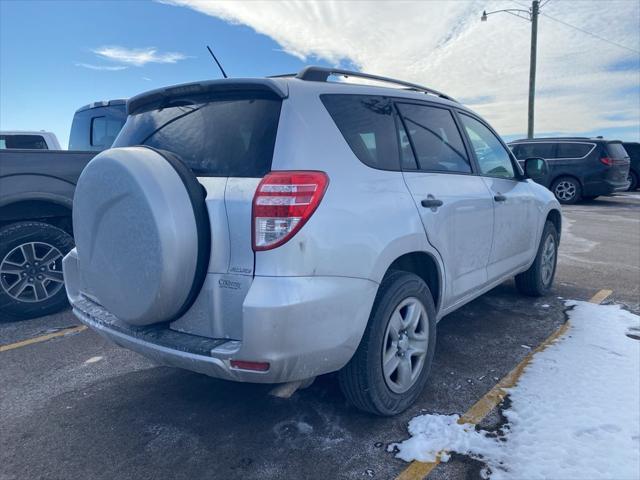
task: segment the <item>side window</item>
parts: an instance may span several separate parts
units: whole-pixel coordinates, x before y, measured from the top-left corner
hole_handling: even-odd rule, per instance
[[[124,122],[117,119],[108,118],[104,116],[100,116],[98,117],[93,117],[91,121],[91,145],[93,146],[106,147],[107,148],[111,146],[122,127]]]
[[[588,144],[574,143],[558,143],[557,148],[557,158],[581,158],[588,154],[592,150],[593,146]]]
[[[359,160],[371,167],[386,170],[400,170],[398,139],[396,128],[392,102],[384,97],[361,95],[329,94],[331,95],[321,95],[322,102],[346,141]]]
[[[553,143],[522,143],[517,145],[518,149],[513,149],[514,154],[518,160],[524,160],[528,158],[540,158],[549,159],[553,158]]]
[[[460,116],[466,132],[470,140],[478,161],[480,172],[485,175],[511,179],[515,178],[514,168],[508,152],[496,136],[484,125],[475,119],[462,113]]]
[[[464,147],[463,141],[450,111],[446,109],[424,105],[406,104],[399,104],[398,107],[409,135],[413,143],[419,169],[429,171],[471,173],[471,166]]]

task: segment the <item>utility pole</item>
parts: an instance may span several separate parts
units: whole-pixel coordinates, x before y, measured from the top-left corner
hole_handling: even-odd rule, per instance
[[[489,12],[484,11],[481,17],[481,21],[486,22],[489,15],[497,13],[507,13],[529,21],[531,24],[530,64],[529,79],[528,114],[527,131],[527,138],[532,139],[534,135],[534,123],[535,91],[536,68],[537,52],[537,37],[538,21],[540,6],[539,0],[533,0],[530,10],[516,9],[505,9]]]
[[[537,51],[537,36],[539,7],[539,0],[533,0],[531,10],[531,42],[529,82],[528,115],[528,122],[527,139],[533,139],[534,135],[535,94],[536,67]]]

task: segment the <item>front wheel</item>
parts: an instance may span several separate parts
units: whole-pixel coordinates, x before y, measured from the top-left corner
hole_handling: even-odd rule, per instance
[[[352,359],[339,373],[340,386],[347,399],[361,410],[385,416],[398,414],[413,404],[422,391],[427,381],[435,349],[436,326],[434,302],[429,288],[421,278],[409,272],[393,271],[385,277],[377,294],[366,330],[358,348]]]
[[[65,231],[46,223],[25,221],[9,225],[0,229],[0,304],[1,318],[11,320],[36,317],[53,313],[63,308],[68,303],[63,281],[62,264],[63,256],[73,248],[73,238]]]
[[[557,230],[552,222],[547,221],[545,225],[535,260],[529,269],[515,277],[517,287],[520,292],[529,296],[542,296],[548,293],[552,286],[556,270],[557,260],[557,251],[559,242]]]

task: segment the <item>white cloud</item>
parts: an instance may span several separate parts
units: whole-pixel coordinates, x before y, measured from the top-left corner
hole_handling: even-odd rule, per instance
[[[337,65],[348,62],[367,72],[395,77],[427,85],[464,100],[486,118],[504,135],[526,132],[529,58],[530,25],[525,21],[507,14],[491,15],[486,23],[480,21],[480,12],[508,8],[521,8],[516,4],[525,2],[481,0],[392,2],[372,1],[337,1],[333,2],[263,1],[239,2],[188,0],[162,0],[162,2],[187,7],[232,23],[243,24],[273,39],[288,53],[311,63],[316,57]],[[640,122],[640,56],[566,26],[542,15],[539,26],[536,125],[537,132],[576,132],[611,127],[639,126]],[[612,0],[605,2],[574,2],[552,0],[541,9],[545,14],[640,51],[640,3],[635,0]]]
[[[119,65],[110,66],[104,65],[98,65],[83,63],[75,63],[76,66],[85,68],[93,70],[106,71],[119,71],[124,70],[128,68],[127,66]]]
[[[159,53],[156,47],[140,48],[129,48],[117,46],[104,46],[93,50],[94,53],[101,57],[111,60],[135,66],[142,66],[148,63],[175,63],[188,57],[181,53],[177,52],[173,52]]]

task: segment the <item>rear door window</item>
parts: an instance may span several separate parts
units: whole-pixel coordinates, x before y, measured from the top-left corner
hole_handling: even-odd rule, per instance
[[[199,98],[196,102],[183,99],[170,102],[168,106],[130,115],[113,147],[144,145],[172,152],[180,157],[198,176],[261,177],[270,172],[282,100],[265,96],[244,95],[240,97]]]
[[[398,108],[409,136],[413,144],[418,164],[420,170],[440,172],[472,173],[471,166],[461,137],[451,112],[446,109],[424,105],[408,104],[399,104]]]
[[[361,162],[371,167],[386,170],[399,170],[399,148],[392,102],[388,98],[376,96],[336,94],[321,95],[321,100],[344,138],[351,149]]]
[[[593,144],[575,143],[557,143],[557,158],[582,158],[586,156],[593,148]]]
[[[539,158],[550,159],[554,157],[553,152],[554,144],[550,143],[521,143],[516,145],[515,144],[513,150],[515,155],[518,160],[525,160],[528,158]]]

